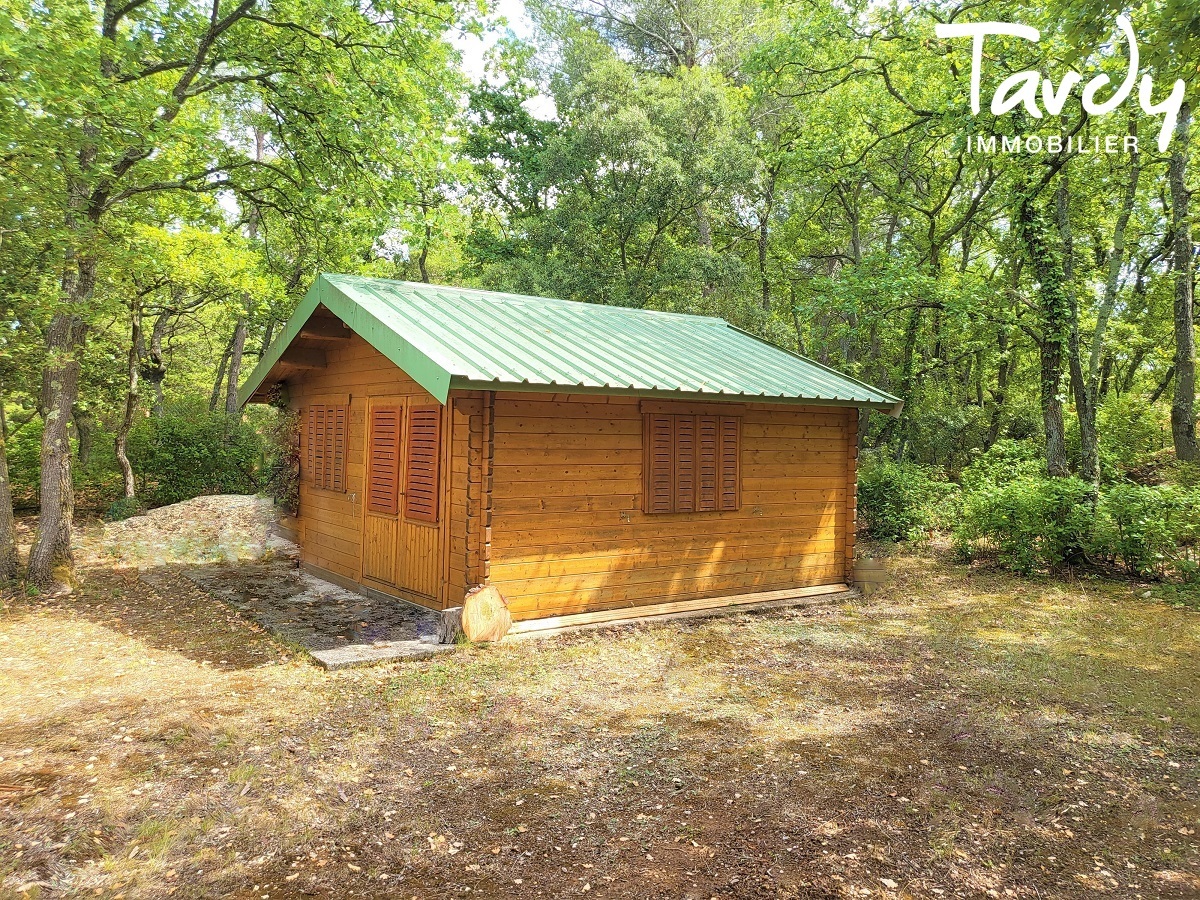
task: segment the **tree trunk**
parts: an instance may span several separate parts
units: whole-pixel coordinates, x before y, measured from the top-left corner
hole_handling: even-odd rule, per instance
[[[74,506],[71,459],[68,430],[71,413],[78,395],[80,368],[78,354],[83,344],[86,326],[78,312],[91,296],[94,285],[96,265],[93,259],[79,259],[64,284],[68,308],[55,314],[47,333],[48,361],[44,367],[41,400],[44,428],[41,446],[41,473],[40,510],[37,533],[29,558],[28,581],[39,588],[49,588],[57,582],[64,585],[70,580],[73,561],[71,546]]]
[[[1174,366],[1170,366],[1166,372],[1158,385],[1152,393],[1148,401],[1147,405],[1152,405],[1160,399],[1172,382],[1175,372]]]
[[[429,247],[432,240],[432,227],[427,223],[424,228],[424,240],[417,260],[420,277],[422,282],[427,284],[431,281],[428,269],[428,263]],[[427,210],[423,210],[427,219],[429,214]]]
[[[216,376],[210,396],[209,405],[210,411],[216,411],[222,398],[226,382],[226,370],[233,346],[233,336],[231,338],[222,354]]]
[[[230,346],[225,403],[226,416],[236,416],[240,409],[237,396],[248,331],[248,319],[251,309],[251,299],[248,295],[244,298],[246,313],[238,320]],[[251,207],[247,223],[247,236],[252,243],[256,240],[259,222],[258,208]],[[262,130],[255,128],[255,159],[261,163],[264,156],[265,134]]]
[[[136,496],[136,484],[133,469],[127,454],[128,437],[131,430],[139,399],[139,365],[140,349],[143,343],[140,302],[135,300],[131,313],[131,340],[127,360],[127,388],[123,415],[118,427],[115,443],[116,458],[123,477],[123,495],[127,500]]]
[[[1078,299],[1072,283],[1074,267],[1073,239],[1069,213],[1069,180],[1065,170],[1060,177],[1056,198],[1057,223],[1062,243],[1063,288],[1069,304],[1070,327],[1068,349],[1070,383],[1075,402],[1081,444],[1080,477],[1095,488],[1092,499],[1098,495],[1099,479],[1099,459],[1094,388],[1091,376],[1084,372],[1081,351]]]
[[[920,330],[923,310],[919,305],[911,309],[904,333],[900,383],[898,389],[898,395],[907,408],[912,399],[912,393],[915,382],[915,351]],[[895,434],[899,433],[899,439],[893,449],[893,456],[898,461],[902,460],[907,440],[907,411],[902,411],[900,416],[889,418],[879,436],[877,445],[889,444]]]
[[[1176,145],[1170,161],[1169,178],[1172,212],[1173,246],[1173,266],[1175,273],[1174,321],[1175,345],[1175,388],[1171,411],[1172,435],[1177,459],[1193,461],[1200,460],[1200,448],[1197,444],[1195,428],[1195,386],[1194,283],[1193,247],[1189,205],[1189,195],[1185,181],[1191,111],[1190,104],[1185,103],[1181,109],[1176,132]]]
[[[4,406],[5,400],[4,390],[0,390],[0,585],[15,580],[19,572],[19,559],[16,546],[15,521],[6,452],[6,443],[8,431]]]
[[[77,404],[74,409],[72,417],[77,437],[77,460],[80,467],[85,468],[90,462],[93,448],[94,418],[91,412]]]
[[[164,384],[166,372],[165,357],[162,346],[176,310],[172,309],[161,313],[155,318],[151,333],[150,343],[145,352],[147,362],[143,369],[145,379],[153,385],[154,397],[150,413],[156,418],[161,418],[164,410]],[[137,312],[136,332],[133,347],[141,357],[142,338],[141,313]]]
[[[1050,231],[1043,213],[1035,207],[1034,197],[1025,196],[1018,204],[1018,225],[1038,288],[1040,328],[1039,348],[1041,360],[1040,397],[1044,428],[1046,469],[1049,477],[1065,477],[1068,473],[1065,451],[1065,433],[1063,413],[1062,383],[1065,351],[1070,331],[1070,302],[1064,289],[1062,262],[1049,237]]]
[[[770,221],[774,205],[776,181],[779,165],[775,165],[769,172],[762,209],[760,215],[757,240],[758,273],[761,285],[761,301],[763,310],[768,313],[771,308],[771,286],[768,274],[768,257],[770,230]]]
[[[242,317],[237,322],[230,350],[226,390],[225,413],[230,416],[237,415],[239,408],[237,393],[246,340],[248,332],[248,326],[246,318]]]
[[[1015,371],[1016,355],[1010,348],[1008,331],[1002,327],[997,333],[997,348],[999,352],[1000,362],[997,373],[997,386],[992,392],[993,401],[990,414],[989,426],[985,437],[983,450],[987,450],[995,444],[999,437],[1002,415],[1008,395],[1008,386]]]

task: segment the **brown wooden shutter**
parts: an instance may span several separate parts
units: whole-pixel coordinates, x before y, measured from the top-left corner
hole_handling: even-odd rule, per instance
[[[316,484],[315,471],[316,418],[316,407],[308,407],[306,417],[307,421],[304,464],[304,475],[311,484]]]
[[[406,462],[405,517],[432,523],[438,520],[438,512],[441,406],[428,406],[410,407],[408,414],[408,428]]]
[[[332,452],[331,456],[332,470],[330,485],[331,490],[345,492],[346,434],[348,408],[345,404],[332,407]]]
[[[737,510],[740,506],[740,433],[741,419],[736,417],[720,417],[720,453],[719,508],[723,510]]]
[[[696,432],[696,417],[691,415],[674,415],[675,482],[674,512],[691,512],[696,510],[697,461]]]
[[[324,405],[315,406],[314,449],[314,460],[312,468],[312,482],[315,487],[323,488],[327,487],[326,442],[326,415],[327,409]]]
[[[716,416],[702,415],[697,417],[697,511],[712,511],[718,509],[718,491],[721,433],[720,428],[720,419]]]
[[[674,442],[673,416],[665,414],[649,413],[644,416],[644,475],[645,481],[643,509],[647,513],[666,513],[673,511],[674,489]]]
[[[371,407],[368,432],[369,444],[368,507],[370,511],[387,514],[397,513],[400,481],[400,448],[401,412],[399,407],[391,406]]]

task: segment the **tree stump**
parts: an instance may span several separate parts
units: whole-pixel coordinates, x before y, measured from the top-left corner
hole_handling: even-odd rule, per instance
[[[476,589],[466,596],[463,603],[461,619],[463,631],[470,641],[498,641],[507,633],[513,622],[505,600],[495,586],[487,585]]]
[[[457,642],[459,635],[463,634],[462,625],[462,615],[463,609],[461,606],[444,609],[438,624],[437,635],[438,644],[452,644]]]

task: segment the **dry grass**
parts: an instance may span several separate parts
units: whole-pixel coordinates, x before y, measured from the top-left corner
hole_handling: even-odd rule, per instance
[[[1197,735],[1200,730],[1200,614],[1143,598],[1138,585],[1018,581],[919,556],[902,559],[895,585],[865,601],[819,610],[628,628],[458,652],[436,660],[329,675],[295,658],[170,571],[92,572],[80,593],[61,601],[16,600],[0,618],[0,758],[0,797],[0,895],[26,897],[561,897],[1199,897]]]

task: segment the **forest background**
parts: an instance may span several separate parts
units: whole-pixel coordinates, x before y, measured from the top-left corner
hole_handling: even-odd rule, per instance
[[[287,421],[273,409],[238,409],[236,389],[319,271],[346,272],[716,316],[902,397],[903,414],[864,421],[861,523],[877,539],[920,539],[948,527],[962,556],[989,554],[1021,572],[1081,563],[1166,578],[1194,579],[1200,533],[1195,400],[1193,85],[1200,57],[1200,11],[1188,2],[865,2],[861,0],[533,0],[502,15],[480,3],[431,0],[222,0],[166,3],[0,0],[0,574],[40,587],[69,581],[75,510],[117,517],[205,492],[270,491],[288,502]],[[1017,22],[1040,29],[1040,41],[990,36],[982,47],[982,111],[971,111],[972,40],[937,38],[938,23]],[[1052,93],[998,115],[988,105],[1002,79],[1032,69],[1068,95],[1055,115]],[[1114,136],[1118,153],[980,151],[976,139],[1017,135],[1066,136],[1090,148]],[[1136,29],[1137,70],[1151,85],[1106,113],[1093,109],[1127,79],[1133,48],[1117,16]],[[16,552],[14,511],[40,514],[28,560]],[[1168,99],[1176,80],[1184,84],[1177,117],[1145,109]],[[1101,73],[1110,77],[1087,106],[1084,86]]]

